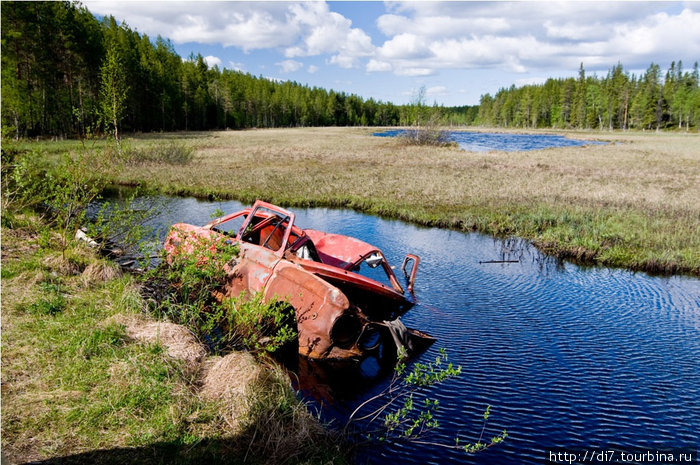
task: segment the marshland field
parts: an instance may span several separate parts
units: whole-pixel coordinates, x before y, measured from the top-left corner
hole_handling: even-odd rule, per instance
[[[259,198],[289,206],[338,206],[422,224],[531,239],[542,251],[584,263],[623,267],[655,273],[700,274],[700,136],[694,133],[644,132],[564,132],[568,137],[610,142],[605,145],[557,148],[523,152],[466,152],[455,147],[408,146],[399,139],[372,137],[376,129],[334,127],[156,134],[133,137],[125,142],[129,147],[144,150],[173,142],[194,147],[194,156],[188,164],[163,163],[156,160],[128,164],[114,179],[115,184],[151,186],[164,193],[236,199],[249,203]]]
[[[650,272],[700,275],[700,154],[697,133],[567,132],[567,137],[604,141],[608,144],[518,152],[466,152],[454,147],[412,146],[397,138],[373,137],[375,129],[334,127],[135,135],[122,140],[123,159],[113,170],[95,166],[95,170],[109,173],[108,183],[173,194],[236,199],[249,203],[259,198],[289,206],[321,206],[344,207],[421,224],[530,239],[545,252],[593,265],[608,265]],[[3,190],[2,279],[3,453],[13,462],[58,458],[78,463],[169,462],[196,463],[246,459],[253,463],[276,463],[281,456],[295,463],[346,463],[345,443],[326,431],[296,398],[280,371],[251,369],[246,383],[224,383],[239,389],[234,397],[206,396],[209,379],[218,379],[216,368],[228,359],[189,351],[173,355],[171,348],[183,346],[182,334],[155,324],[154,315],[145,315],[139,280],[66,237],[36,213],[8,207],[17,193]],[[103,142],[82,144],[75,141],[24,142],[2,147],[46,160],[69,162],[63,154],[71,151],[74,162],[93,147],[95,159],[113,150]],[[14,184],[31,191],[19,176]]]

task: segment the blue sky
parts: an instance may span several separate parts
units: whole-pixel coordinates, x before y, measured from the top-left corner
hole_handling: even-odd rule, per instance
[[[211,66],[240,70],[274,79],[289,80],[401,104],[412,101],[421,87],[425,88],[428,101],[451,106],[477,104],[482,94],[497,92],[499,88],[541,82],[550,77],[576,76],[581,62],[587,72],[603,75],[619,61],[630,71],[640,75],[653,61],[666,71],[672,60],[682,60],[687,70],[700,58],[700,2],[321,2],[246,2],[102,1],[88,0],[83,2],[96,16],[112,15],[132,28],[153,38],[159,35],[171,39],[177,52],[184,58],[200,52]]]

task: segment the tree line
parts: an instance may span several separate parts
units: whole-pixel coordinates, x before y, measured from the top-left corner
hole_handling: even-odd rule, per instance
[[[481,97],[477,118],[478,124],[505,127],[523,127],[527,128],[550,127],[556,128],[631,129],[655,130],[676,128],[683,129],[697,128],[700,117],[700,94],[698,65],[696,61],[691,71],[684,71],[682,61],[672,63],[663,80],[660,65],[652,63],[643,75],[637,76],[625,71],[622,65],[618,63],[603,77],[587,76],[582,63],[577,78],[548,79],[544,84],[501,89],[493,96],[486,94]]]
[[[116,107],[109,99],[122,92],[120,123],[123,131],[201,130],[235,128],[344,125],[396,125],[413,123],[412,108],[287,81],[277,81],[251,74],[208,66],[201,54],[193,55],[184,60],[176,53],[171,42],[160,36],[153,40],[108,16],[99,21],[84,7],[77,3],[61,2],[2,2],[2,121],[4,134],[17,137],[54,136],[72,137],[113,125]],[[119,90],[119,75],[123,81]]]
[[[680,62],[673,64],[662,81],[660,67],[653,63],[643,76],[629,75],[619,63],[605,77],[587,76],[582,64],[578,78],[550,79],[543,84],[500,89],[495,96],[483,95],[479,105],[457,107],[427,106],[423,92],[409,105],[399,105],[288,81],[278,81],[237,71],[208,66],[201,54],[193,55],[184,60],[176,53],[170,41],[159,36],[153,40],[108,16],[99,21],[80,3],[60,2],[2,2],[2,136],[23,137],[49,136],[74,137],[104,130],[142,131],[205,130],[233,128],[315,126],[381,126],[414,125],[424,119],[450,125],[475,124],[506,127],[643,128],[697,127],[700,116],[700,97],[697,62],[692,71],[684,71]]]

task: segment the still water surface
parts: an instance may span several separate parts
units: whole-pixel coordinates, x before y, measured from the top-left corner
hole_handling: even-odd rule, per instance
[[[591,145],[598,145],[605,144],[605,142],[570,139],[560,135],[552,134],[522,134],[449,131],[450,139],[455,142],[464,150],[472,152],[483,152],[492,150],[505,151],[524,151],[560,147]],[[376,136],[383,137],[394,137],[403,135],[406,131],[400,130],[390,130],[373,134]]]
[[[456,434],[464,441],[475,442],[482,427],[481,415],[488,404],[492,407],[486,435],[507,429],[509,436],[503,444],[471,457],[457,451],[413,444],[373,445],[359,451],[359,463],[425,464],[477,463],[482,464],[543,463],[545,449],[556,447],[698,447],[700,427],[700,280],[684,277],[651,277],[645,274],[605,268],[584,268],[545,257],[523,240],[497,240],[483,235],[420,227],[345,210],[319,209],[296,209],[298,226],[354,236],[381,247],[391,264],[400,265],[405,254],[412,251],[421,257],[415,292],[418,304],[402,318],[406,325],[426,331],[439,339],[418,361],[432,360],[440,348],[446,348],[451,361],[462,366],[462,376],[436,388],[432,395],[440,400],[438,419],[442,429],[430,439],[452,444]],[[381,389],[387,381],[371,364],[360,368],[370,377],[359,377],[356,372],[335,374],[312,364],[301,364],[298,386],[303,394],[325,419],[341,419],[363,400]],[[164,212],[155,223],[166,227],[175,222],[206,223],[217,208],[230,212],[242,208],[238,202],[209,202],[186,198],[164,198]],[[509,264],[478,263],[502,259],[520,260]]]

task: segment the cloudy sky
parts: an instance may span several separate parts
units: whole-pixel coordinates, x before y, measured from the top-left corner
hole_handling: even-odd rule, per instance
[[[292,2],[106,1],[84,0],[84,4],[95,16],[112,15],[132,28],[153,38],[159,35],[171,39],[177,52],[184,58],[200,52],[210,65],[337,90],[400,104],[411,101],[419,88],[425,87],[428,100],[451,106],[477,104],[482,93],[495,93],[501,87],[543,82],[547,77],[576,76],[581,62],[588,72],[602,75],[620,61],[628,71],[640,74],[654,61],[665,71],[673,60],[682,60],[687,70],[700,58],[700,2]]]

